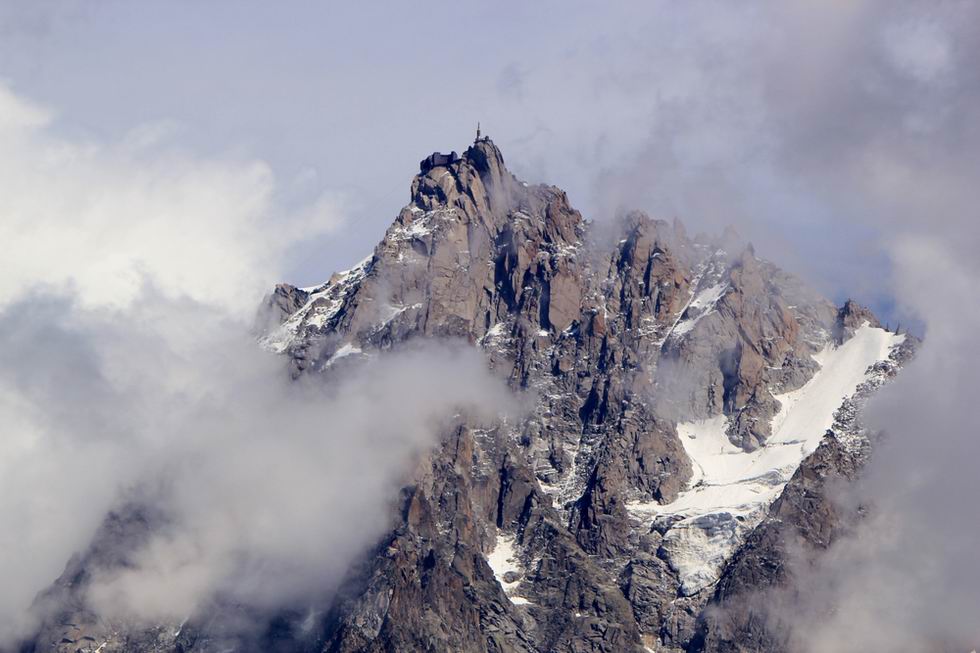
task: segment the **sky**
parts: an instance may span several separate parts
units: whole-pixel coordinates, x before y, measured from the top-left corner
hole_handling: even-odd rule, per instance
[[[479,120],[521,178],[560,185],[589,219],[603,220],[632,207],[714,233],[733,223],[767,257],[804,277],[837,301],[852,295],[896,320],[902,317],[881,270],[890,263],[879,237],[889,227],[846,193],[855,193],[825,168],[835,152],[849,155],[892,130],[929,135],[937,109],[928,103],[951,90],[950,71],[957,65],[955,13],[970,12],[969,2],[630,3],[559,2],[517,3],[433,2],[423,8],[404,3],[228,2],[4,2],[0,11],[0,76],[12,91],[56,110],[54,129],[72,137],[114,140],[149,125],[166,132],[167,141],[200,154],[254,158],[267,164],[275,178],[275,203],[293,208],[328,193],[341,208],[336,230],[297,242],[283,279],[303,286],[316,283],[364,258],[406,201],[417,162],[433,150],[465,149]],[[851,161],[847,174],[866,175],[871,161]]]
[[[980,165],[980,4],[971,0],[791,0],[780,2],[317,3],[0,0],[0,408],[7,432],[0,442],[0,575],[0,641],[30,628],[23,609],[90,537],[105,512],[137,478],[159,480],[158,499],[173,528],[146,550],[137,575],[100,579],[98,597],[106,609],[123,610],[137,593],[158,599],[139,606],[152,616],[167,616],[210,591],[239,592],[222,560],[257,557],[288,579],[309,571],[327,587],[347,558],[324,562],[301,545],[310,533],[350,555],[377,533],[395,481],[458,404],[507,411],[514,402],[471,355],[440,349],[385,361],[375,375],[392,380],[371,390],[357,377],[320,402],[285,390],[279,363],[253,347],[251,323],[260,298],[279,280],[311,285],[365,257],[405,202],[418,161],[434,150],[464,149],[480,120],[520,178],[560,185],[588,218],[602,222],[631,207],[715,233],[732,223],[760,254],[799,274],[837,301],[849,296],[874,306],[887,320],[913,324],[926,339],[916,360],[871,408],[872,426],[890,434],[860,491],[878,509],[867,527],[832,552],[795,620],[802,653],[827,653],[858,642],[868,650],[920,651],[939,638],[975,644],[980,542],[975,401],[980,268],[977,183]],[[303,518],[354,484],[361,489],[352,510],[379,518],[354,533]],[[287,498],[275,475],[250,495],[255,468],[271,458],[294,473]],[[396,439],[389,417],[338,408],[351,398],[400,407],[389,415],[411,437]],[[223,534],[253,513],[265,516],[235,542]],[[236,465],[225,466],[226,443],[242,444]],[[406,403],[400,393],[409,375],[418,401]],[[268,601],[288,598],[288,589],[272,585]],[[373,474],[345,474],[371,460]],[[292,499],[298,510],[283,514],[275,508]],[[308,461],[333,460],[333,474]],[[269,429],[293,435],[268,441]]]

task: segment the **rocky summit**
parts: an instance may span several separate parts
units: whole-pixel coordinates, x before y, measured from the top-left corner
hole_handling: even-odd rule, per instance
[[[689,236],[679,222],[668,223],[637,212],[599,223],[585,220],[559,188],[522,182],[508,170],[499,149],[483,137],[462,153],[426,157],[411,184],[411,197],[372,253],[356,266],[311,289],[279,284],[263,306],[260,345],[287,358],[291,375],[336,380],[365,361],[424,339],[462,341],[484,353],[488,369],[507,382],[526,409],[488,424],[459,414],[405,481],[386,534],[352,566],[346,581],[320,606],[264,611],[219,602],[177,624],[123,624],[100,615],[87,601],[85,587],[95,570],[126,564],[125,550],[155,525],[153,513],[135,503],[110,514],[89,548],[69,563],[63,576],[38,599],[49,615],[24,651],[71,653],[129,651],[198,653],[226,651],[366,652],[415,651],[474,653],[505,652],[784,651],[787,640],[757,597],[794,583],[789,555],[817,556],[857,518],[829,500],[828,488],[857,476],[874,440],[860,422],[861,405],[913,355],[915,339],[885,330],[871,312],[851,301],[838,308],[728,232],[719,237]]]

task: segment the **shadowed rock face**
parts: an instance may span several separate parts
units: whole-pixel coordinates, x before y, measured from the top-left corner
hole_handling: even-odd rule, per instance
[[[389,533],[355,565],[339,593],[320,604],[268,614],[218,602],[181,624],[134,625],[107,622],[87,606],[84,589],[88,571],[125,563],[104,552],[136,546],[153,521],[113,515],[89,551],[73,561],[43,601],[55,609],[27,651],[209,651],[605,651],[682,650],[690,645],[718,651],[718,626],[700,615],[705,604],[774,579],[750,576],[750,556],[776,555],[778,540],[765,525],[751,536],[719,585],[682,597],[677,574],[658,554],[663,534],[631,518],[628,501],[673,502],[692,479],[692,467],[675,422],[725,414],[731,441],[749,451],[766,445],[779,394],[801,387],[818,368],[811,356],[834,338],[845,339],[868,317],[856,305],[840,310],[746,248],[688,236],[682,228],[633,212],[617,222],[618,236],[605,244],[556,187],[524,184],[509,172],[496,145],[484,138],[457,159],[433,159],[411,183],[411,198],[367,260],[316,288],[277,287],[266,303],[260,324],[273,324],[261,343],[288,357],[293,375],[320,375],[327,383],[349,366],[420,338],[461,338],[485,353],[488,366],[533,405],[520,421],[478,425],[461,416],[406,481]],[[805,469],[851,469],[822,450],[814,454]],[[795,480],[773,507],[773,521],[785,510],[805,480]],[[506,574],[489,566],[504,545],[514,547]],[[810,524],[806,506],[794,513],[801,524]],[[837,518],[820,511],[814,528]]]

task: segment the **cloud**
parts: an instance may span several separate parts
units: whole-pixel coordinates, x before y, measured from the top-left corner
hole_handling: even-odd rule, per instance
[[[798,649],[811,653],[859,650],[922,651],[941,647],[969,651],[980,643],[972,612],[980,602],[976,552],[980,550],[980,516],[972,499],[980,494],[980,475],[974,471],[980,448],[972,395],[976,386],[980,233],[975,184],[980,175],[980,45],[980,4],[974,2],[796,1],[785,2],[653,4],[650,13],[617,25],[614,9],[562,56],[546,56],[524,68],[522,106],[560,115],[518,147],[521,154],[547,152],[538,171],[573,181],[574,191],[593,183],[586,214],[593,218],[636,207],[712,230],[733,222],[760,254],[812,281],[839,301],[848,295],[890,310],[884,319],[913,326],[926,340],[917,358],[870,408],[869,425],[889,433],[870,464],[867,478],[847,500],[873,505],[869,522],[802,577],[799,595],[762,598],[794,628]],[[556,90],[556,80],[577,90]]]
[[[949,73],[952,66],[952,54],[948,35],[940,25],[934,22],[919,20],[910,21],[891,25],[884,35],[883,42],[885,50],[892,64],[903,73],[922,83],[934,83]]]
[[[271,169],[260,161],[235,158],[201,158],[167,143],[173,126],[159,123],[140,126],[117,142],[71,141],[54,134],[52,114],[0,87],[0,172],[7,190],[0,199],[0,242],[4,243],[5,273],[0,281],[0,306],[41,286],[58,289],[69,287],[84,305],[124,308],[138,296],[147,279],[168,297],[185,297],[235,311],[251,311],[271,280],[282,270],[284,251],[305,237],[331,231],[341,223],[340,203],[325,192],[306,210],[285,214],[275,203],[276,183]]]
[[[72,554],[85,548],[109,510],[134,499],[159,520],[153,533],[132,552],[129,567],[96,573],[89,597],[105,616],[180,620],[217,594],[261,607],[300,599],[336,585],[353,557],[383,531],[401,480],[458,410],[488,419],[511,408],[510,398],[473,349],[441,342],[376,359],[328,385],[313,379],[290,380],[282,359],[259,349],[250,328],[259,299],[272,285],[296,242],[334,227],[340,218],[330,195],[288,212],[278,202],[276,181],[267,165],[231,157],[203,157],[168,145],[169,126],[149,126],[116,142],[70,140],[55,133],[52,114],[0,87],[0,174],[6,186],[0,201],[0,240],[4,248],[4,273],[0,283],[0,504],[0,573],[6,581],[0,600],[0,643],[25,634],[32,625],[31,600],[57,577]]]
[[[980,169],[980,43],[976,2],[794,0],[780,3],[659,2],[625,8],[583,3],[573,11],[545,4],[472,12],[457,2],[430,13],[407,10],[389,25],[358,19],[356,7],[331,22],[313,13],[284,27],[275,17],[215,2],[207,19],[230,25],[225,58],[214,58],[212,31],[186,35],[178,52],[171,35],[125,14],[123,36],[103,29],[110,13],[87,15],[85,29],[70,25],[88,47],[43,50],[42,65],[30,60],[38,51],[12,39],[6,61],[51,94],[75,98],[91,120],[107,130],[164,106],[200,120],[196,139],[236,138],[235,121],[265,135],[267,149],[321,169],[318,176],[365,189],[390,202],[424,148],[449,147],[480,119],[522,176],[560,184],[592,219],[634,206],[710,230],[733,221],[761,254],[815,281],[828,293],[897,307],[891,319],[916,320],[928,338],[917,360],[881,400],[874,419],[891,434],[874,463],[865,492],[879,505],[881,541],[866,539],[827,560],[827,602],[849,606],[822,630],[819,618],[798,623],[801,634],[865,638],[892,630],[899,648],[945,629],[951,636],[965,634],[941,616],[980,602],[970,591],[967,552],[978,550],[975,513],[962,497],[978,496],[972,402],[976,293],[980,280],[975,258],[980,246],[975,189]],[[114,143],[57,138],[50,113],[6,92],[0,95],[1,178],[16,192],[0,194],[0,240],[7,248],[0,304],[10,306],[47,286],[72,295],[72,305],[128,320],[149,277],[166,302],[189,300],[236,315],[250,311],[258,292],[288,266],[282,253],[311,220],[310,234],[321,230],[323,210],[275,217],[279,188],[267,165],[240,158],[201,159],[143,131]],[[367,199],[371,213],[323,244],[357,260],[394,213]],[[441,38],[404,48],[405,32],[440,32],[476,22],[488,28],[472,35],[471,56],[454,61]],[[421,69],[432,87],[452,87],[458,111],[432,111],[430,95],[413,93]],[[4,410],[28,432],[43,410],[8,394]],[[140,91],[126,104],[108,92],[122,80]],[[198,327],[174,326],[161,339],[179,342]],[[78,369],[100,369],[97,356],[76,360]],[[951,588],[951,592],[905,591],[910,577],[920,589]],[[139,59],[119,56],[139,40]],[[361,52],[358,66],[332,65]],[[175,25],[192,17],[170,8]],[[270,94],[290,100],[270,108]],[[65,34],[56,20],[44,29]],[[377,157],[378,143],[392,156]]]
[[[976,501],[980,485],[976,471],[980,450],[972,392],[980,381],[980,345],[974,335],[980,327],[980,308],[965,296],[974,296],[980,280],[976,264],[961,262],[940,238],[903,238],[893,244],[899,286],[907,292],[905,301],[926,317],[929,333],[915,360],[868,406],[868,425],[885,433],[885,440],[878,446],[861,481],[837,500],[849,503],[864,502],[869,514],[852,533],[838,541],[827,554],[814,561],[801,557],[794,565],[799,592],[787,601],[775,596],[765,597],[776,619],[791,626],[793,650],[805,653],[862,650],[885,650],[910,653],[927,650],[970,651],[980,643],[980,631],[975,618],[980,599],[980,568],[976,565],[980,541],[980,508]]]
[[[978,307],[980,230],[974,186],[980,175],[980,136],[974,127],[980,117],[980,36],[971,28],[980,18],[977,3],[867,2],[847,3],[788,2],[760,15],[758,22],[732,26],[748,43],[699,64],[707,95],[678,117],[663,137],[655,134],[624,176],[611,169],[608,183],[619,183],[639,201],[660,187],[706,214],[734,216],[758,246],[761,227],[785,236],[802,258],[793,265],[825,280],[825,287],[895,297],[898,317],[918,324],[926,339],[917,357],[869,408],[868,425],[887,434],[870,462],[865,479],[841,500],[868,505],[870,515],[853,536],[842,539],[822,558],[797,564],[798,592],[766,594],[761,598],[779,623],[790,626],[795,649],[807,653],[866,650],[972,650],[980,641],[974,613],[980,600],[977,554],[980,549],[980,513],[974,499],[980,492],[976,463],[980,450],[972,393],[978,382]],[[713,150],[676,148],[677,141],[694,143],[701,114],[721,120]],[[759,251],[779,257],[778,240],[764,236]],[[744,109],[758,107],[756,122],[739,129]],[[641,183],[663,168],[671,171],[652,186]],[[755,149],[740,140],[748,133],[760,143]],[[696,28],[692,43],[704,44],[702,27]]]

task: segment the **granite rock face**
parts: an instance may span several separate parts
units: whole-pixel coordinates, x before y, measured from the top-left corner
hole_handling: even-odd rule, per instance
[[[820,368],[812,355],[876,319],[853,302],[839,309],[732,238],[689,237],[682,227],[632,212],[617,221],[615,239],[600,237],[557,187],[522,183],[507,170],[502,154],[489,139],[479,139],[460,156],[429,157],[411,184],[411,199],[368,258],[316,288],[277,286],[261,310],[262,345],[287,356],[292,374],[332,378],[348,366],[422,338],[460,339],[483,351],[489,368],[533,405],[522,419],[481,425],[461,415],[406,481],[388,532],[352,569],[341,590],[308,610],[289,606],[270,614],[218,602],[180,624],[113,624],[94,612],[85,600],[86,579],[96,570],[125,564],[126,549],[156,524],[135,505],[110,517],[93,543],[40,600],[49,615],[27,651],[290,651],[623,652],[701,650],[778,650],[748,613],[722,625],[704,616],[704,606],[726,604],[742,593],[780,582],[781,533],[774,524],[793,522],[816,547],[831,537],[839,516],[811,497],[826,475],[854,473],[853,454],[834,438],[810,456],[730,562],[719,583],[692,594],[682,592],[678,572],[664,559],[663,544],[671,524],[643,525],[630,510],[634,501],[668,506],[688,490],[696,471],[678,432],[677,423],[725,416],[728,441],[746,453],[767,447],[781,395],[803,387]],[[741,637],[758,648],[724,648]]]

